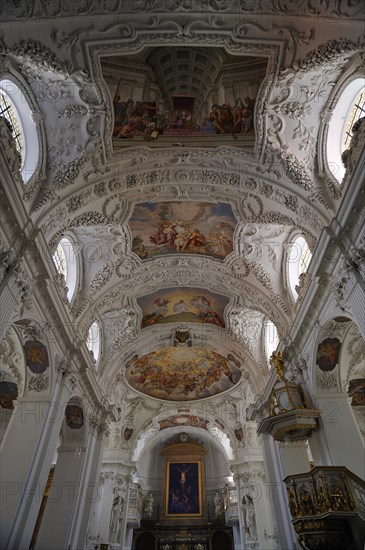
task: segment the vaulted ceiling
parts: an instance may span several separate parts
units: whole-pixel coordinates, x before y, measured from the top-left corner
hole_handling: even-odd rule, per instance
[[[8,2],[2,16],[5,20],[2,53],[7,53],[13,67],[21,72],[38,105],[34,107],[42,147],[41,174],[24,188],[24,199],[35,228],[40,230],[51,252],[63,234],[73,234],[83,269],[76,295],[69,307],[69,315],[83,338],[95,318],[102,324],[103,336],[101,360],[95,378],[108,395],[138,421],[138,430],[146,429],[152,410],[156,415],[180,406],[206,409],[213,419],[223,395],[228,408],[259,394],[270,376],[263,343],[263,328],[268,319],[275,323],[282,338],[293,322],[297,308],[289,292],[286,275],[286,249],[295,229],[304,236],[313,251],[320,233],[336,212],[342,190],[327,168],[324,148],[333,91],[361,66],[359,39],[363,29],[359,3],[270,2],[258,8],[245,1],[205,2],[203,10],[198,2],[139,1],[123,6],[123,14],[116,16],[111,2],[82,2],[73,7],[34,2]],[[126,128],[116,136],[114,95],[125,101],[145,103],[145,108],[165,110],[172,125],[178,101],[195,99],[192,124],[180,123],[151,137],[145,127],[155,123],[150,112],[139,133]],[[238,99],[248,96],[255,100],[253,128],[223,131],[206,133],[197,117],[205,109],[209,119],[214,104],[233,110]],[[237,427],[244,419],[244,411],[235,412],[228,422]]]

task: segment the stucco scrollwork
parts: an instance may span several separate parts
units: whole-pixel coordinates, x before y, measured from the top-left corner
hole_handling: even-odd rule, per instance
[[[48,376],[38,375],[34,375],[30,377],[29,377],[27,385],[27,390],[31,392],[34,392],[39,393],[47,389],[48,388],[49,380]]]
[[[273,3],[269,0],[263,0],[258,3],[245,0],[208,0],[202,4],[201,0],[137,0],[129,2],[110,0],[106,0],[102,3],[97,0],[86,0],[82,3],[72,4],[59,2],[46,4],[40,0],[10,0],[1,13],[5,20],[37,19],[41,12],[46,20],[64,17],[74,18],[78,16],[86,15],[90,16],[113,15],[117,12],[124,14],[137,14],[141,13],[158,14],[161,10],[179,14],[195,13],[205,19],[215,13],[236,16],[244,11],[252,14],[263,15],[268,13],[281,14],[291,17],[302,15],[337,17],[354,17],[361,12],[362,2],[358,0],[351,2],[339,0],[334,3],[328,2],[319,2],[315,0],[279,0]]]
[[[336,374],[332,372],[324,372],[318,373],[317,371],[317,388],[322,391],[331,391],[338,390],[338,382]]]

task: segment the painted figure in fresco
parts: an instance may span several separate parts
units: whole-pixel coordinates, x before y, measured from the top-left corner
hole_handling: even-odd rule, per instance
[[[196,247],[200,247],[204,246],[206,242],[206,238],[204,236],[199,230],[200,229],[194,229],[190,236],[190,240],[189,244],[191,244]]]
[[[196,307],[202,309],[206,309],[211,307],[211,299],[210,301],[207,297],[200,295],[195,295],[190,301],[191,304]]]
[[[210,117],[205,119],[203,122],[202,126],[200,128],[201,131],[208,134],[215,134],[214,118]]]
[[[233,111],[233,115],[234,121],[233,119],[234,127],[234,131],[235,133],[239,133],[241,132],[242,124],[242,112],[244,108],[243,103],[241,98],[238,98],[234,107]]]
[[[241,130],[243,134],[245,134],[253,130],[254,126],[253,124],[254,118],[254,112],[255,100],[250,98],[251,97],[246,97],[245,100],[245,106],[243,110],[242,111],[241,118],[242,128]]]
[[[174,313],[181,313],[189,311],[189,305],[181,299],[180,301],[175,304],[174,303],[173,309]]]
[[[215,311],[206,311],[208,312],[204,313],[202,319],[204,324],[205,323],[209,323],[222,328],[225,326],[223,322]]]
[[[168,222],[170,221],[165,221],[163,224],[162,236],[166,243],[171,244],[169,245],[174,246],[174,242],[176,235],[175,227],[174,223]]]
[[[156,306],[156,309],[157,315],[161,315],[163,316],[167,313],[169,301],[166,297],[158,297],[160,298],[156,298],[152,303]]]
[[[223,133],[223,131],[220,124],[221,114],[221,106],[214,104],[211,111],[210,116],[211,120],[213,121],[213,125],[215,133],[219,134]]]
[[[351,405],[354,407],[361,407],[365,406],[365,378],[355,378],[349,381],[348,392],[348,397],[352,398]]]
[[[65,414],[67,426],[72,429],[80,429],[84,425],[84,421],[83,412],[82,408],[77,405],[71,404],[66,406]]]
[[[342,345],[338,338],[327,338],[319,344],[317,352],[317,359],[316,361],[319,368],[323,371],[328,372],[334,369],[338,363],[341,346]]]
[[[222,130],[222,133],[226,134],[230,134],[234,135],[233,130],[234,132],[234,118],[231,106],[228,104],[223,104],[223,107],[221,113],[220,122],[220,126]]]

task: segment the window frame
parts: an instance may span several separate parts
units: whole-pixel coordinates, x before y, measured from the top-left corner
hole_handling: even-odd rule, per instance
[[[24,184],[28,186],[38,173],[42,163],[41,158],[41,150],[40,146],[42,142],[41,135],[41,126],[34,121],[36,113],[41,115],[32,96],[25,82],[10,72],[0,72],[0,89],[10,104],[12,108],[18,124],[22,143],[21,156],[21,165],[20,174]]]
[[[96,368],[99,364],[102,350],[102,324],[96,317],[89,327],[86,340],[86,345],[89,351],[92,351]]]
[[[299,276],[303,273],[307,272],[311,260],[313,255],[305,236],[301,233],[295,232],[297,233],[292,234],[288,240],[286,247],[285,262],[286,284],[291,298],[294,303],[298,301],[299,296],[295,288],[299,283]],[[304,269],[301,268],[301,264],[304,254],[308,254],[309,258],[306,262]],[[298,258],[294,257],[293,251],[298,250],[300,248],[301,252]],[[303,245],[306,247],[305,252],[303,252]],[[298,240],[303,242],[298,244]],[[295,257],[297,254],[295,251]]]
[[[73,234],[66,232],[58,241],[55,250],[52,254],[52,260],[57,273],[62,273],[65,279],[65,283],[68,289],[67,294],[67,298],[70,304],[73,301],[79,290],[82,277],[82,263],[80,257],[80,255],[77,250],[78,246],[78,242],[76,238]],[[56,262],[54,258],[57,249],[60,244],[64,253],[65,263],[65,274],[57,268]]]
[[[346,84],[342,88],[338,93],[336,103],[332,108],[331,119],[328,124],[328,129],[325,146],[327,161],[327,166],[331,175],[337,180],[338,184],[342,183],[346,170],[341,157],[346,148],[344,144],[344,137],[354,105],[361,92],[365,89],[365,78],[357,73],[352,76],[351,81],[347,80]]]

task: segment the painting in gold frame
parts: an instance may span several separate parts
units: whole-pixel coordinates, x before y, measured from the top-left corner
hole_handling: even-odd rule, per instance
[[[201,460],[193,461],[179,462],[168,460],[166,462],[166,501],[165,503],[166,517],[175,517],[198,518],[202,517],[202,477]]]

